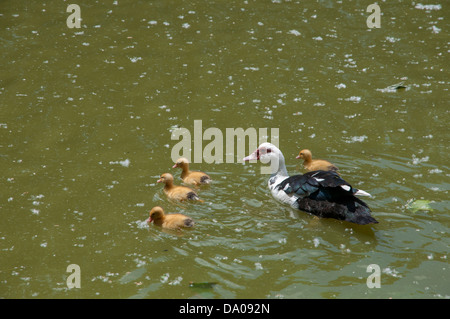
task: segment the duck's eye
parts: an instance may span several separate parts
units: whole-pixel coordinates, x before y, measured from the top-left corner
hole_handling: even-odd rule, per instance
[[[267,149],[267,153],[271,153],[272,150],[271,149]]]

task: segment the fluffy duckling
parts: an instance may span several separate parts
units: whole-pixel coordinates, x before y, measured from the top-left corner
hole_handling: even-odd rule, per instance
[[[179,201],[190,200],[204,202],[199,197],[195,191],[188,187],[182,186],[177,186],[173,184],[173,176],[169,173],[165,173],[160,176],[160,179],[156,182],[161,183],[165,183],[164,190],[165,193],[169,199],[177,200]]]
[[[154,224],[163,228],[170,229],[177,229],[179,230],[183,228],[189,228],[194,226],[194,221],[189,217],[182,214],[174,213],[176,214],[165,214],[163,208],[159,206],[154,206],[151,210],[149,214],[149,218],[146,220],[149,224],[153,222]]]
[[[312,155],[311,151],[307,149],[304,149],[299,152],[299,155],[295,158],[300,159],[304,159],[303,166],[304,166],[306,170],[311,171],[321,170],[328,171],[333,171],[337,172],[338,168],[333,164],[325,160],[317,159],[312,160]]]
[[[182,169],[181,178],[182,179],[184,183],[197,185],[204,184],[208,184],[211,182],[211,178],[206,173],[198,171],[190,171],[189,168],[189,163],[187,159],[182,157],[181,159],[180,157],[172,168],[180,167]]]

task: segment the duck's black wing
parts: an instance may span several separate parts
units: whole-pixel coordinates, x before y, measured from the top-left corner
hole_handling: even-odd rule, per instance
[[[289,177],[281,182],[277,187],[288,194],[294,193],[299,196],[298,203],[299,209],[310,213],[320,217],[340,219],[359,224],[378,223],[370,214],[370,210],[367,204],[354,195],[359,191],[354,188],[334,171],[313,171],[302,175],[297,175]]]

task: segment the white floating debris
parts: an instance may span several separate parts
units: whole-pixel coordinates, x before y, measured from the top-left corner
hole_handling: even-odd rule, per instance
[[[314,238],[313,241],[314,247],[318,248],[317,247],[319,246],[320,242],[321,241],[317,238]]]
[[[357,96],[351,96],[351,97],[344,99],[347,101],[356,102],[354,103],[359,103],[361,101],[361,97]]]
[[[136,63],[137,61],[142,60],[142,57],[131,57],[129,58],[132,63]]]
[[[431,28],[432,32],[432,33],[436,34],[440,32],[441,30],[441,29],[433,25]]]
[[[108,163],[112,165],[116,164],[119,164],[124,167],[129,167],[130,163],[131,163],[129,159],[126,159],[122,161],[111,161]]]
[[[435,5],[431,4],[424,5],[420,3],[415,6],[416,9],[427,10],[439,10],[443,7],[439,4]]]
[[[363,136],[354,136],[349,139],[348,139],[344,142],[349,143],[362,142],[368,138],[366,135],[361,135]]]
[[[292,34],[296,36],[300,36],[302,34],[298,31],[293,29],[293,30],[288,31],[288,34]]]

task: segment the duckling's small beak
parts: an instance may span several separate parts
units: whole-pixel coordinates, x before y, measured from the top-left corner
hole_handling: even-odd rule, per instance
[[[302,156],[298,155],[297,154],[296,159],[300,159],[301,157]]]
[[[162,179],[158,179],[157,182],[158,183],[163,182]]]
[[[174,168],[178,167],[177,163],[176,163],[171,167]]]
[[[151,217],[149,217],[146,221],[147,223],[151,223],[152,221]]]

